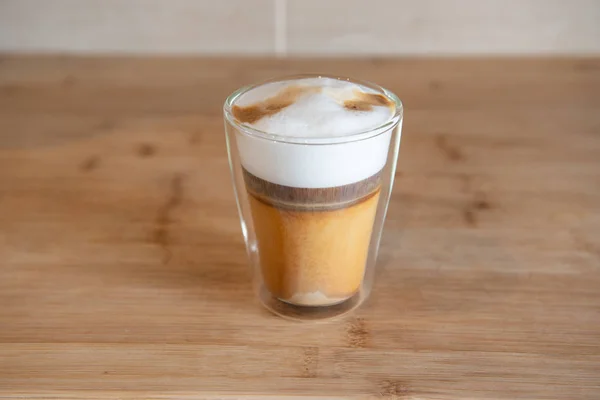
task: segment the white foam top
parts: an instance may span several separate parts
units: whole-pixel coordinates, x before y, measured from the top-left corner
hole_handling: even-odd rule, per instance
[[[345,101],[356,99],[356,92],[371,94],[377,94],[377,92],[368,87],[351,82],[330,78],[306,78],[290,81],[269,83],[250,90],[239,97],[236,102],[237,106],[243,107],[259,103],[277,95],[289,87],[310,88],[319,88],[319,91],[307,91],[296,98],[294,103],[284,108],[275,114],[266,116],[248,125],[264,132],[285,136],[300,138],[329,137],[336,137],[345,136],[367,131],[378,127],[390,120],[394,113],[394,109],[386,105],[373,106],[370,111],[354,111],[343,106]]]
[[[368,131],[379,127],[395,117],[394,103],[383,97],[388,104],[375,102],[358,104],[358,111],[345,106],[350,102],[360,100],[363,94],[383,95],[370,88],[351,82],[328,78],[304,78],[300,79],[265,84],[245,92],[235,100],[234,106],[251,109],[268,110],[267,103],[288,90],[296,90],[287,105],[274,112],[267,112],[259,118],[238,122],[267,133],[299,139],[326,138],[338,138]],[[386,164],[392,129],[363,140],[352,140],[326,144],[290,143],[283,141],[277,141],[242,133],[236,135],[238,149],[243,167],[257,177],[282,185],[305,188],[322,188],[346,185],[360,181],[378,173]]]

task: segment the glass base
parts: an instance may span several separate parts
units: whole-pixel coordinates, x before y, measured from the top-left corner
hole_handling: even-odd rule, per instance
[[[259,294],[259,298],[263,306],[273,313],[286,319],[298,321],[322,321],[336,319],[345,315],[356,309],[361,305],[365,297],[361,289],[352,296],[342,302],[326,306],[300,306],[291,304],[279,299],[274,296],[263,286],[260,290]]]

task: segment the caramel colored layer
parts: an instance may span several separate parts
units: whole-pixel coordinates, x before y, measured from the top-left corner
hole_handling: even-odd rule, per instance
[[[358,290],[363,279],[372,231],[380,192],[378,191],[366,200],[346,208],[324,212],[283,210],[264,203],[253,196],[249,196],[252,216],[257,240],[261,270],[266,288],[276,297],[297,305],[328,305],[350,297]],[[318,293],[323,297],[321,304],[313,302],[305,304],[292,298],[301,299],[304,295]]]

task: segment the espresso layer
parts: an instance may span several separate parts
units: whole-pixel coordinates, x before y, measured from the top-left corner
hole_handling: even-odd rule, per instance
[[[298,188],[272,183],[257,177],[243,169],[244,179],[248,192],[258,200],[280,208],[298,210],[309,210],[313,211],[324,210],[332,210],[346,207],[366,200],[373,196],[379,189],[381,182],[381,174],[380,172],[364,180],[351,184],[326,188]]]
[[[259,200],[251,195],[249,200],[255,230],[261,273],[265,287],[272,295],[290,304],[302,306],[328,306],[342,302],[357,292],[363,280],[380,191],[376,190],[374,194],[352,205],[334,210],[320,211],[282,209]]]

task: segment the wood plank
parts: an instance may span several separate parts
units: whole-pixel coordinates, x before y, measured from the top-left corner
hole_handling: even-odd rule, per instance
[[[285,397],[448,399],[596,399],[600,390],[600,59],[482,59],[322,60],[87,58],[4,56],[0,61],[0,398],[203,399]],[[367,78],[388,86],[405,100],[406,114],[397,177],[383,237],[376,282],[371,298],[359,311],[344,320],[320,324],[295,324],[268,314],[254,301],[227,163],[221,108],[224,97],[236,87],[277,74],[317,70]]]

